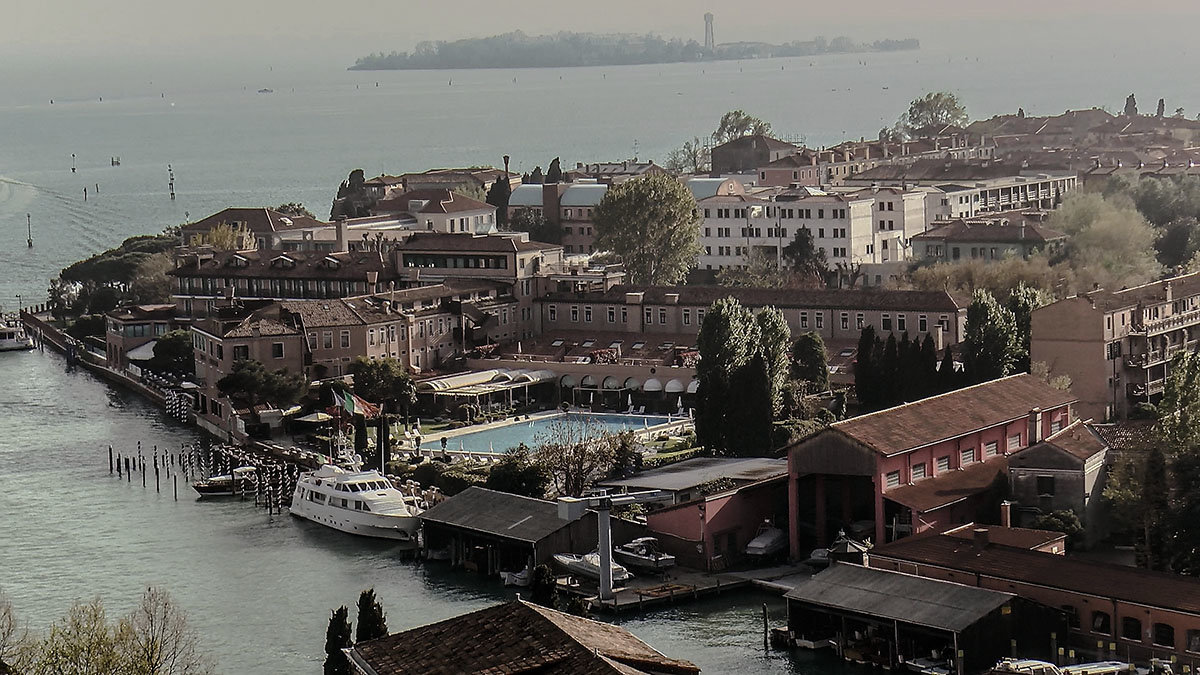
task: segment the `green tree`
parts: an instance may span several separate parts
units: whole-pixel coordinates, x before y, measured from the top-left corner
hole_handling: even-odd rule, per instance
[[[232,225],[228,223],[217,223],[206,233],[194,235],[189,243],[190,246],[211,246],[214,250],[223,251],[251,250],[258,247],[253,234],[246,225]]]
[[[828,358],[825,345],[820,335],[810,331],[801,334],[793,344],[791,349],[792,369],[792,377],[811,383],[813,390],[818,391],[823,391],[829,388],[829,381]]]
[[[877,351],[881,353],[880,342],[872,325],[866,325],[861,332],[853,368],[856,394],[860,404],[867,410],[875,410],[882,406],[885,396],[883,390],[882,376]]]
[[[397,359],[390,357],[371,359],[359,356],[351,364],[350,369],[354,382],[354,393],[368,401],[385,403],[390,411],[408,415],[417,400],[415,384],[404,365]]]
[[[783,257],[796,273],[803,277],[809,278],[817,284],[822,284],[828,272],[828,266],[825,256],[824,251],[817,246],[811,231],[807,228],[798,228],[793,241],[783,248],[782,253]]]
[[[1135,96],[1132,92],[1126,99],[1123,111],[1124,116],[1129,117],[1136,117],[1138,114],[1138,110]]]
[[[357,623],[355,637],[355,641],[359,643],[383,637],[389,634],[386,619],[386,614],[377,599],[373,588],[362,591],[357,604]]]
[[[284,369],[269,372],[262,363],[255,360],[240,360],[235,363],[230,373],[218,380],[217,387],[222,394],[228,397],[243,397],[253,404],[266,401],[284,407],[292,406],[303,396],[307,389],[307,381],[302,375],[289,373]]]
[[[327,630],[325,645],[326,658],[323,665],[323,675],[351,675],[351,669],[349,661],[342,649],[352,647],[352,633],[346,606],[342,606],[332,612]]]
[[[508,450],[498,463],[491,467],[485,485],[488,489],[540,499],[544,499],[550,480],[549,474],[545,467],[532,461],[528,447],[523,444]]]
[[[276,212],[289,216],[296,217],[304,217],[316,220],[316,218],[314,214],[300,203],[291,202],[282,204],[275,209]]]
[[[1014,317],[1017,333],[1017,352],[1014,368],[1015,372],[1025,373],[1030,371],[1031,321],[1032,311],[1048,304],[1052,301],[1052,297],[1047,293],[1020,283],[1011,293],[1007,303],[1007,307]]]
[[[561,225],[549,220],[540,212],[529,209],[519,209],[514,212],[506,227],[509,231],[522,232],[528,232],[530,240],[554,244],[561,244],[563,236],[563,229]]]
[[[928,126],[965,125],[969,119],[965,108],[954,93],[944,91],[927,93],[922,97],[912,101],[908,110],[900,119],[900,126],[909,133]]]
[[[759,118],[749,115],[741,109],[726,112],[721,118],[717,128],[712,136],[714,145],[719,145],[738,138],[749,135],[768,135],[771,131],[771,124]]]
[[[511,186],[509,178],[505,173],[497,177],[497,178],[488,191],[486,197],[486,203],[496,207],[496,218],[497,224],[500,229],[507,229],[508,221],[508,209],[511,193]]]
[[[966,327],[962,348],[964,363],[967,375],[975,382],[983,382],[1006,376],[1013,372],[1018,356],[1016,319],[1011,311],[998,303],[988,291],[977,290],[967,311]]]
[[[186,330],[173,330],[159,337],[153,348],[153,357],[150,361],[150,367],[154,370],[161,372],[169,373],[182,377],[191,377],[194,373],[195,359],[191,333]]]
[[[543,172],[540,166],[536,166],[534,170],[529,175],[528,181],[523,181],[532,184],[541,184],[545,182]]]
[[[174,279],[167,274],[175,268],[173,257],[170,253],[164,252],[148,256],[138,267],[134,277],[129,286],[128,300],[138,304],[157,304],[170,302],[175,285]]]
[[[767,362],[762,353],[757,352],[744,364],[735,370],[730,377],[729,396],[726,407],[726,420],[730,426],[725,435],[724,443],[726,451],[735,456],[767,456],[772,449],[771,434],[773,422],[773,408],[771,378]]]
[[[546,430],[536,435],[535,440],[537,444],[533,452],[533,459],[549,471],[557,495],[577,497],[584,493],[593,480],[606,474],[611,470],[617,445],[615,435],[604,432],[602,428],[588,417],[568,416],[550,423]]]
[[[548,184],[556,184],[562,182],[563,174],[560,164],[560,157],[555,157],[551,162],[546,173],[544,182]]]
[[[775,259],[758,250],[753,250],[746,256],[744,265],[732,266],[726,266],[717,272],[716,280],[719,285],[730,287],[769,288],[784,288],[790,286],[791,280],[786,272],[780,269]]]
[[[764,370],[767,380],[769,408],[772,417],[779,411],[781,400],[781,391],[788,379],[791,369],[789,357],[790,339],[790,329],[782,312],[774,307],[765,307],[758,312],[755,318],[758,328],[758,343],[755,351],[762,358]]]
[[[696,427],[698,442],[705,447],[719,451],[729,448],[730,437],[738,433],[729,414],[729,401],[733,373],[749,362],[756,352],[760,341],[758,333],[760,328],[753,315],[734,298],[726,298],[715,301],[705,314],[697,338],[697,347],[700,357],[697,367],[698,381]]]
[[[618,433],[615,440],[614,458],[610,473],[612,478],[626,478],[640,471],[642,467],[642,460],[645,448],[634,432],[626,430]]]
[[[1084,529],[1079,517],[1073,510],[1067,509],[1039,515],[1032,523],[1032,528],[1060,532],[1067,535],[1068,543],[1073,545],[1078,543],[1084,533]]]
[[[547,564],[540,564],[533,569],[530,587],[530,596],[533,603],[554,609],[556,592],[556,580],[554,572]]]
[[[692,193],[675,178],[660,173],[632,179],[609,189],[600,202],[595,213],[596,244],[599,249],[611,251],[624,261],[628,283],[642,285],[671,285],[681,282],[694,264],[701,249],[699,242],[699,211]]]
[[[1161,120],[1165,114],[1165,99],[1161,98],[1158,101],[1156,111],[1156,117]]]

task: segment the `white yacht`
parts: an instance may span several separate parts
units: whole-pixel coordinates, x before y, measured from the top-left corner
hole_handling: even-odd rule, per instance
[[[3,323],[0,327],[0,351],[5,351],[28,350],[34,348],[34,343],[31,337],[26,334],[22,325],[14,319]]]
[[[327,464],[315,471],[302,474],[297,483],[290,510],[293,515],[348,533],[395,540],[414,547],[418,544],[419,514],[424,510],[419,495],[409,495],[395,488],[388,479],[377,471],[348,471],[336,466]]]

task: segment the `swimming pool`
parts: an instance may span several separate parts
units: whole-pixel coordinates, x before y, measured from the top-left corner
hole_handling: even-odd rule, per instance
[[[441,436],[448,436],[447,451],[490,452],[503,452],[524,443],[532,447],[536,442],[536,437],[543,432],[554,422],[564,418],[587,418],[595,422],[600,432],[617,432],[647,428],[673,421],[678,421],[683,418],[653,415],[599,414],[571,412],[545,416],[533,420],[514,422],[488,429],[451,436],[447,434],[436,434],[422,442],[422,449],[441,450]]]

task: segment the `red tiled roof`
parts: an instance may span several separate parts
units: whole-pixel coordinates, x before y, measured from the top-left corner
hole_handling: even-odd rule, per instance
[[[207,232],[219,224],[245,223],[250,232],[259,233],[326,226],[327,223],[305,216],[295,216],[284,214],[269,208],[253,208],[231,207],[197,221],[183,225],[181,229],[184,233],[194,233]]]
[[[943,532],[944,535],[970,541],[974,541],[974,529],[985,529],[988,533],[988,542],[993,545],[1006,546],[1026,550],[1036,550],[1045,545],[1066,540],[1066,535],[1061,532],[1028,528],[1014,527],[1006,527],[995,525],[985,525],[974,523],[968,523],[963,525],[955,526]]]
[[[625,303],[627,293],[643,293],[643,305],[667,305],[667,294],[678,294],[678,304],[692,306],[701,305],[707,307],[717,300],[733,297],[745,305],[755,307],[858,309],[955,313],[961,308],[953,297],[944,291],[878,290],[868,289],[777,289],[711,286],[640,286],[616,285],[603,293],[550,293],[543,298],[550,301],[601,302]]]
[[[910,508],[919,513],[924,513],[956,503],[992,488],[1001,476],[1007,476],[1008,463],[1006,458],[1001,457],[971,464],[960,470],[951,471],[904,486],[885,491],[883,497]]]
[[[991,545],[977,551],[972,542],[948,536],[935,535],[908,537],[871,549],[872,559],[890,559],[927,565],[1080,593],[1106,599],[1116,599],[1148,606],[1200,615],[1200,580],[1173,574],[1111,564],[1085,561],[1069,556]]]
[[[980,384],[835,423],[830,427],[885,456],[895,454],[1026,417],[1032,408],[1038,407],[1047,410],[1075,402],[1078,398],[1068,392],[1056,389],[1028,374],[1019,374]]]
[[[1045,439],[1042,443],[1059,449],[1081,460],[1085,461],[1095,455],[1108,449],[1106,443],[1090,429],[1089,425],[1076,421],[1059,432]]]
[[[495,210],[492,205],[475,200],[448,189],[424,189],[408,191],[392,198],[378,201],[372,208],[373,211],[383,213],[454,213],[470,211]],[[410,211],[410,204],[414,201],[425,202],[417,211]]]
[[[978,241],[1023,244],[1043,244],[1048,241],[1065,239],[1067,235],[1031,220],[1026,220],[1017,216],[1005,222],[996,222],[989,219],[958,219],[914,236],[912,240],[940,239],[950,242],[974,242]]]
[[[377,675],[487,673],[510,673],[527,672],[587,675],[661,673],[692,675],[701,671],[691,662],[668,658],[620,627],[566,614],[518,600],[355,645],[351,658],[370,667]]]

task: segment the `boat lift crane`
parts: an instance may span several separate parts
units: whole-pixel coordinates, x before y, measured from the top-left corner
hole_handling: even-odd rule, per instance
[[[597,513],[598,543],[600,566],[599,600],[605,601],[614,599],[612,571],[613,548],[611,539],[610,512],[612,507],[640,503],[669,502],[672,498],[671,493],[660,490],[652,490],[611,495],[602,490],[599,494],[582,497],[561,497],[557,500],[560,518],[571,522],[583,516],[586,509],[594,509]]]

